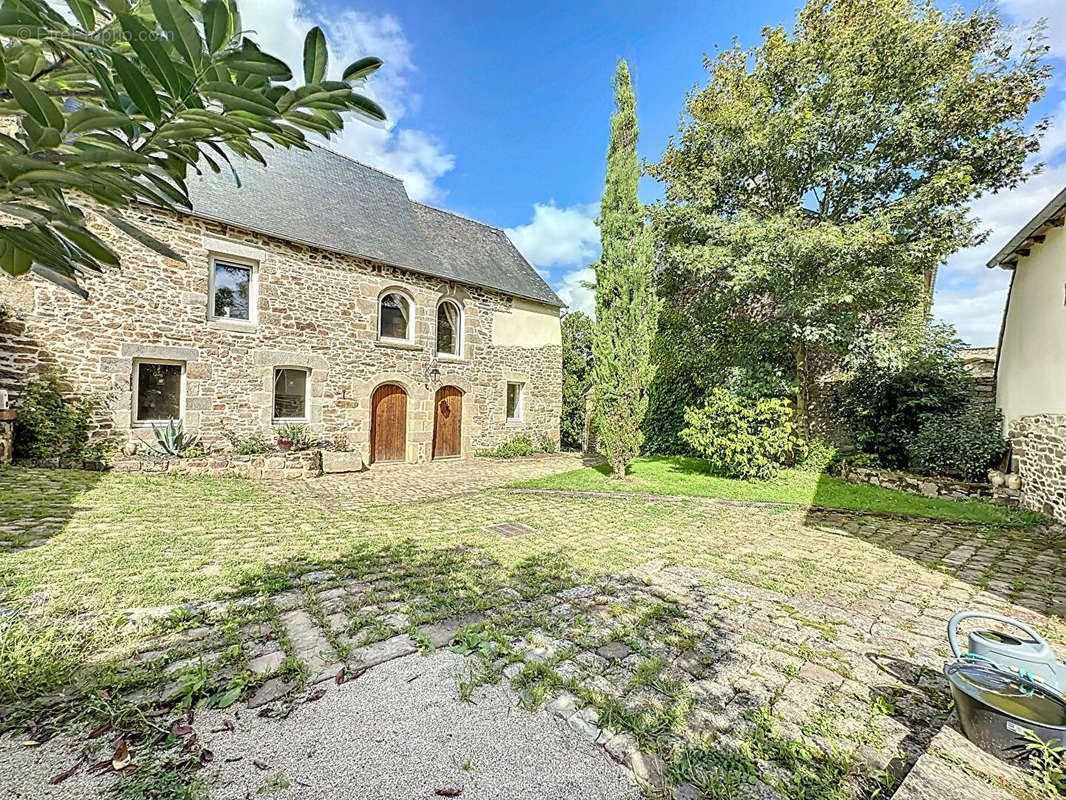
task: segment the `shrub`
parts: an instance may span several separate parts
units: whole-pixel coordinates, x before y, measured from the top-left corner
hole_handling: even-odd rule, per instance
[[[917,474],[943,476],[958,476],[971,481],[985,481],[989,470],[998,466],[1009,449],[1009,444],[1002,434],[1003,417],[1000,411],[971,406],[961,412],[926,416],[921,421],[920,428],[908,447],[909,469]]]
[[[717,387],[711,391],[703,408],[685,408],[686,426],[681,432],[681,438],[710,463],[713,473],[725,477],[769,480],[791,459],[798,443],[793,433],[792,413],[786,400],[774,398],[747,399],[728,389]]]
[[[837,463],[839,456],[837,448],[825,439],[819,438],[806,443],[804,447],[805,453],[801,455],[796,447],[797,469],[808,472],[821,473],[827,472],[833,464]]]
[[[477,450],[476,455],[484,457],[509,458],[527,456],[536,453],[547,453],[554,452],[556,448],[553,440],[545,434],[541,433],[537,438],[536,443],[528,434],[519,434],[514,436],[492,449]]]
[[[858,372],[844,387],[838,409],[859,450],[876,455],[885,468],[901,470],[907,469],[909,447],[924,417],[933,414],[955,413],[962,410],[970,398],[973,378],[956,355],[960,344],[948,327],[933,327],[924,330],[915,343],[905,349],[901,362],[891,367],[870,366]]]
[[[258,431],[247,436],[242,436],[234,431],[223,430],[223,436],[237,455],[252,455],[265,453],[273,449],[271,444],[262,433]]]
[[[96,454],[87,447],[90,420],[97,403],[94,397],[71,398],[64,395],[61,380],[64,374],[62,370],[56,369],[44,372],[28,384],[19,399],[18,414],[15,423],[15,452],[18,457],[34,459],[49,459],[62,457],[77,458]]]

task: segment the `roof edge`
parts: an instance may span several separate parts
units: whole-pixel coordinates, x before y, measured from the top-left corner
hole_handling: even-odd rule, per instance
[[[1018,261],[1008,262],[1008,259],[1020,250],[1025,249],[1024,244],[1032,237],[1037,234],[1038,230],[1048,223],[1062,225],[1063,221],[1054,219],[1066,210],[1066,188],[1063,188],[1000,249],[986,264],[989,269],[998,266],[1005,269],[1013,269]]]
[[[417,267],[389,262],[376,257],[351,251],[325,246],[319,243],[299,239],[273,231],[258,228],[201,212],[180,209],[176,210],[160,209],[172,213],[189,216],[226,225],[230,227],[315,249],[367,260],[393,268],[403,270],[439,280],[445,280],[510,297],[515,297],[549,306],[555,306],[541,298],[482,285],[474,282],[438,275]],[[563,303],[556,308],[567,308],[567,304]]]

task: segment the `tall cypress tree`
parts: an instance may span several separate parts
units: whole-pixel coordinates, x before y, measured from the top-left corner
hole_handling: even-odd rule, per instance
[[[643,436],[641,429],[648,405],[648,389],[654,374],[650,353],[659,309],[653,286],[653,251],[650,236],[645,226],[645,211],[638,198],[638,186],[641,170],[636,151],[638,132],[634,96],[627,62],[619,60],[614,78],[615,112],[611,119],[605,184],[599,221],[603,254],[594,267],[596,278],[596,322],[593,340],[593,382],[595,389],[595,417],[600,441],[612,469],[613,478],[624,477],[627,464],[640,453]]]

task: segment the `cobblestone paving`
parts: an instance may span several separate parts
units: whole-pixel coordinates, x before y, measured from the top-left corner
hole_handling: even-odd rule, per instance
[[[240,585],[217,600],[131,611],[129,627],[138,643],[136,656],[120,664],[112,692],[127,702],[168,706],[232,703],[274,715],[380,664],[448,645],[468,657],[469,671],[457,684],[461,697],[482,683],[508,679],[527,706],[543,705],[563,723],[653,786],[667,786],[679,797],[830,798],[871,795],[879,782],[888,790],[905,775],[944,724],[949,700],[940,670],[948,654],[944,633],[948,617],[961,608],[984,608],[1017,617],[1041,629],[1065,654],[1066,548],[1059,530],[1017,530],[857,514],[718,505],[704,501],[659,502],[626,497],[594,498],[515,494],[492,487],[546,470],[570,468],[575,458],[558,456],[472,470],[468,480],[490,488],[458,497],[442,482],[416,494],[413,484],[375,495],[385,504],[366,504],[352,495],[372,474],[327,479],[309,495],[326,515],[292,519],[300,489],[270,486],[267,496],[211,494],[210,504],[239,511],[248,532],[222,528],[213,515],[186,526],[182,541],[153,552],[156,582],[176,570],[191,595],[205,598],[203,569],[245,567]],[[89,511],[71,511],[55,543],[7,555],[12,575],[56,574],[87,593],[110,580],[127,585],[141,579],[117,554],[167,522],[156,507],[114,502],[129,523],[117,531],[102,495],[89,491]],[[66,554],[86,547],[75,535],[100,536],[107,574]],[[163,493],[198,484],[153,479],[143,484]],[[198,505],[181,511],[197,521]]]
[[[415,465],[390,463],[373,465],[365,472],[333,474],[300,482],[277,483],[277,491],[293,494],[301,500],[314,499],[330,510],[358,512],[373,506],[392,503],[406,504],[431,502],[580,468],[600,462],[599,458],[573,453],[558,453],[513,459],[483,458],[441,460]]]

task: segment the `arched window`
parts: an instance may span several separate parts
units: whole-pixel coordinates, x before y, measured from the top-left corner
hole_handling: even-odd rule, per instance
[[[462,351],[462,317],[460,308],[456,303],[450,300],[445,300],[438,305],[437,314],[437,354],[458,357]]]
[[[410,301],[404,295],[397,292],[388,292],[381,297],[379,303],[379,338],[407,341],[412,339],[412,330],[411,307]]]

